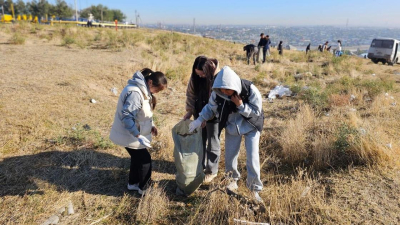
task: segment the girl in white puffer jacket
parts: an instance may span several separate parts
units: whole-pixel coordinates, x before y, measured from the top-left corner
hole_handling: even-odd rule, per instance
[[[128,190],[136,190],[140,194],[144,194],[146,188],[150,180],[152,171],[151,164],[151,157],[147,149],[150,145],[152,135],[157,135],[157,129],[152,121],[153,111],[156,104],[156,99],[152,94],[158,93],[167,87],[167,80],[165,76],[162,72],[155,72],[146,68],[141,71],[137,71],[129,81],[127,85],[122,91],[119,98],[112,128],[110,134],[110,140],[116,144],[125,147],[131,157],[131,161],[129,177],[129,182],[127,186]]]

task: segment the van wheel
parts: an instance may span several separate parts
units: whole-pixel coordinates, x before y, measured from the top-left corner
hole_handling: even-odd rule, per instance
[[[384,65],[388,62],[385,60],[381,60],[383,66]]]
[[[373,63],[377,64],[379,61],[380,60],[375,59],[371,59]]]

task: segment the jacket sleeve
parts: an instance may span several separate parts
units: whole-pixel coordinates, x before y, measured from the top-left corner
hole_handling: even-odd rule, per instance
[[[128,93],[125,98],[122,111],[122,116],[121,120],[125,128],[135,137],[139,135],[140,133],[136,125],[136,118],[139,111],[142,107],[142,100],[141,96],[138,92],[134,91]]]
[[[194,91],[194,85],[192,79],[190,79],[190,80],[187,87],[186,96],[186,112],[190,112],[194,113],[195,109],[195,103],[196,97]]]
[[[217,110],[218,106],[216,102],[215,103],[216,94],[213,90],[209,99],[209,102],[205,105],[200,113],[198,118],[201,122],[206,121],[213,119],[216,114],[217,114]]]
[[[250,91],[251,93],[249,97],[249,101],[250,102],[241,104],[238,108],[238,112],[242,115],[247,118],[261,115],[262,105],[262,98],[260,93],[256,87],[252,84],[250,87]]]

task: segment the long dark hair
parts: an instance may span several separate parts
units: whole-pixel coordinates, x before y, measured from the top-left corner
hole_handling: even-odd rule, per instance
[[[198,95],[201,89],[205,89],[207,94],[209,95],[211,92],[212,85],[214,77],[215,71],[217,68],[218,62],[217,60],[212,58],[208,58],[205,56],[198,56],[195,60],[192,69],[191,79],[194,85],[194,91],[196,95]],[[204,78],[201,77],[197,75],[195,69],[202,71],[203,71],[206,77]],[[207,96],[207,100],[208,98],[209,96]]]
[[[167,86],[167,79],[163,73],[159,71],[154,72],[150,69],[149,68],[145,68],[141,70],[141,72],[145,79],[146,83],[150,80],[152,81],[152,85],[157,88],[160,87],[166,88]],[[151,99],[151,104],[153,111],[157,103],[156,98],[154,97],[152,93],[150,93]]]

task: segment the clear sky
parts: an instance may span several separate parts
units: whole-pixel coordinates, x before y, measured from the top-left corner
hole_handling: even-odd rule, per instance
[[[143,23],[147,24],[160,22],[166,24],[192,24],[195,17],[197,25],[202,25],[236,24],[239,25],[299,25],[303,26],[314,25],[346,25],[347,18],[349,22],[349,26],[370,26],[393,27],[400,27],[400,0],[338,0],[334,1],[330,0],[228,0],[117,0],[76,0],[78,5],[78,9],[82,9],[92,5],[102,4],[110,8],[122,10],[127,16],[127,20],[135,21],[135,9],[139,13]],[[74,0],[66,0],[66,3],[74,5]],[[49,0],[53,4],[56,0]]]

